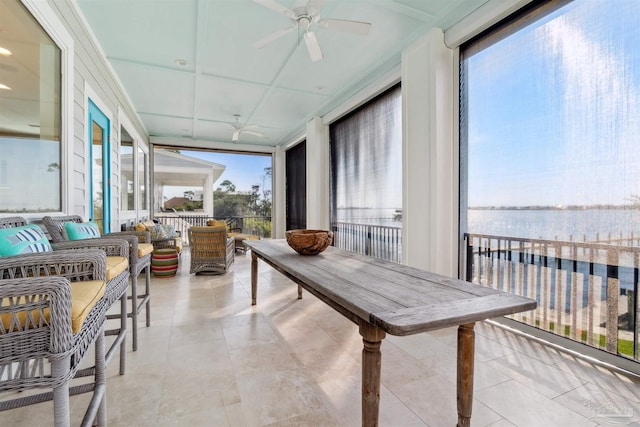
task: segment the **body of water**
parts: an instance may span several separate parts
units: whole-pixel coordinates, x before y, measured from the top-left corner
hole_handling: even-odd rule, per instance
[[[552,209],[521,210],[495,209],[468,209],[468,225],[467,232],[475,234],[484,234],[523,238],[557,240],[594,241],[598,235],[600,239],[606,238],[610,234],[612,238],[627,237],[640,235],[640,209],[566,209],[562,210]]]
[[[381,225],[379,226],[402,227],[402,213],[400,208],[395,209],[393,208],[337,208],[336,217],[337,222],[342,222],[360,224]]]
[[[485,234],[512,237],[555,240],[595,241],[597,237],[601,239],[627,237],[632,236],[640,236],[640,209],[622,208],[616,209],[468,209],[468,223],[467,232],[474,234]],[[399,227],[403,226],[401,209],[342,208],[337,210],[337,221],[341,222]]]

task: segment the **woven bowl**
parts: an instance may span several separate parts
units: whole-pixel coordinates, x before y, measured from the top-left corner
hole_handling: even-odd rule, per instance
[[[333,237],[333,232],[326,230],[317,230],[300,229],[296,230],[289,230],[285,233],[287,244],[297,252],[302,255],[315,255],[320,253],[326,249],[332,243]]]

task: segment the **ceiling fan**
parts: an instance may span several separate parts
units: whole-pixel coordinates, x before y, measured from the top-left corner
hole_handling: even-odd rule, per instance
[[[240,116],[239,114],[234,114],[235,121],[227,124],[234,130],[232,138],[232,142],[238,142],[241,133],[243,133],[259,137],[264,137],[264,134],[250,129],[255,128],[259,126],[251,124],[250,125],[246,124],[239,123]]]
[[[296,29],[303,32],[303,36],[307,50],[312,62],[318,61],[325,58],[316,35],[312,28],[315,26],[324,29],[338,30],[360,35],[367,35],[370,30],[371,24],[366,22],[332,19],[320,18],[320,12],[325,0],[309,0],[306,6],[298,7],[291,9],[285,7],[273,0],[253,0],[254,2],[272,10],[289,18],[293,24],[273,33],[254,43],[253,47],[260,49],[283,36]]]

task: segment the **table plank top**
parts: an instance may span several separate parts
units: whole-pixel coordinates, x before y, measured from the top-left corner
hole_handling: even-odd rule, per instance
[[[537,304],[535,300],[399,264],[389,262],[330,247],[320,254],[313,256],[301,256],[288,246],[285,240],[265,239],[257,241],[245,241],[255,255],[295,279],[301,285],[324,299],[393,335],[408,335],[463,324],[534,309]]]

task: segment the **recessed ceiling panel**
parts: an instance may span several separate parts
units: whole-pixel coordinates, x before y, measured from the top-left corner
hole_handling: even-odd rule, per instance
[[[162,136],[181,137],[179,136],[191,137],[192,135],[193,119],[171,117],[149,114],[141,114],[140,116],[143,121],[150,136]]]
[[[252,118],[252,122],[259,125],[263,124],[271,127],[288,129],[292,131],[300,127],[304,128],[305,122],[313,116],[313,112],[327,102],[327,98],[323,96],[312,94],[308,94],[290,90],[282,89],[274,89],[268,96],[256,111]]]
[[[88,18],[92,28],[108,58],[133,61],[139,64],[152,64],[165,67],[180,68],[175,61],[179,59],[187,60],[187,65],[192,65],[195,59],[197,11],[197,0],[137,0],[133,1],[121,0],[102,1],[88,0],[77,0],[81,9]]]
[[[112,64],[136,107],[138,113],[149,113],[181,117],[193,117],[194,111],[194,76],[190,73],[125,63],[116,62]]]
[[[265,94],[268,89],[266,86],[228,79],[204,76],[200,78],[200,83],[197,95],[197,115],[199,119],[219,121],[232,121],[235,114],[238,114],[244,117],[248,117],[253,111],[254,106],[258,104]]]
[[[230,77],[240,80],[253,81],[266,84],[271,83],[296,46],[297,42],[297,31],[293,32],[260,50],[252,45],[269,34],[282,28],[291,26],[292,22],[287,18],[270,11],[251,1],[243,1],[227,1],[211,2],[208,9],[208,19],[204,34],[202,62],[203,72],[214,75]]]

